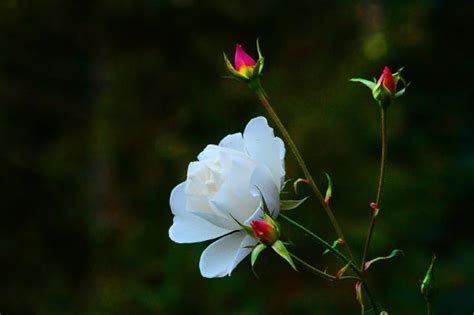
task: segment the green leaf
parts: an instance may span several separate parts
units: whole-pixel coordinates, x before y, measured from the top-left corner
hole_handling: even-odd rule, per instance
[[[253,268],[260,253],[267,248],[267,246],[263,244],[258,244],[253,250],[251,254],[251,262],[252,268]]]
[[[281,200],[280,203],[280,210],[291,210],[296,208],[309,198],[309,196],[299,200]]]
[[[335,249],[340,243],[341,239],[338,239],[334,241],[331,247]],[[324,255],[325,255],[329,253],[330,251],[331,250],[327,249],[321,254]]]
[[[375,89],[376,83],[373,82],[365,79],[359,78],[353,78],[349,80],[352,82],[357,82],[361,83],[366,86],[371,90]]]
[[[272,249],[279,255],[286,260],[295,271],[297,271],[297,269],[290,255],[285,246],[281,240],[277,240],[272,246]]]
[[[364,271],[368,270],[371,265],[376,262],[381,260],[385,260],[390,259],[394,257],[398,254],[402,254],[403,256],[403,251],[398,249],[396,249],[392,251],[390,255],[382,257],[378,257],[365,263],[364,266]]]

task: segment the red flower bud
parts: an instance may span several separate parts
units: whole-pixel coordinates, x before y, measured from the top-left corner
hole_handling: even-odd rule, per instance
[[[256,62],[252,57],[246,53],[242,47],[242,45],[238,44],[236,46],[233,65],[229,60],[224,53],[224,58],[227,67],[232,76],[238,79],[246,81],[256,78],[261,75],[262,71],[263,71],[264,59],[261,53],[258,40],[257,41],[258,60]]]
[[[250,225],[254,233],[255,238],[260,242],[266,245],[272,245],[279,237],[279,232],[277,226],[272,222],[267,221],[263,220],[255,220],[251,221]]]
[[[378,81],[377,84],[378,85],[382,84],[387,90],[390,93],[391,97],[395,97],[396,91],[396,83],[391,71],[389,67],[385,66],[383,72]]]
[[[397,71],[393,75],[389,67],[385,66],[383,71],[377,82],[368,80],[361,78],[353,78],[349,81],[357,82],[361,83],[367,87],[372,91],[372,95],[382,109],[386,109],[390,104],[392,100],[401,96],[404,94],[409,83],[405,82],[401,75],[402,68]],[[399,91],[397,91],[397,83],[402,80],[403,88]]]
[[[242,73],[245,71],[244,67],[254,67],[256,64],[255,60],[251,57],[243,50],[242,45],[238,44],[236,46],[234,61],[234,67],[238,72]]]

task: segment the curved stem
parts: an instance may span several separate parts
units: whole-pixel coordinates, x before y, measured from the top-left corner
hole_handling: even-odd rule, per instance
[[[385,108],[381,107],[381,159],[378,184],[376,199],[375,204],[376,209],[374,209],[370,223],[364,248],[362,261],[360,269],[363,271],[365,262],[367,257],[376,219],[378,212],[381,206],[381,200],[384,181],[386,154],[387,141],[386,112]]]
[[[348,264],[350,269],[357,275],[357,279],[363,279],[363,274],[353,262],[323,239],[312,232],[305,227],[285,215],[280,213],[279,216],[285,220],[289,223],[298,228],[318,242],[324,247],[330,251],[346,264]],[[378,309],[374,299],[370,290],[366,282],[362,280],[363,287],[376,314],[378,314]],[[297,258],[294,259],[298,260]]]
[[[339,238],[343,240],[346,245],[347,250],[352,260],[355,261],[351,251],[340,227],[329,205],[325,200],[321,192],[317,186],[308,169],[305,162],[293,140],[271,105],[265,92],[258,78],[249,81],[249,87],[253,90],[272,119],[277,126],[294,155],[315,195],[322,205],[330,220]]]
[[[293,258],[308,269],[314,273],[321,276],[322,277],[331,281],[348,280],[354,280],[358,281],[362,280],[358,277],[354,276],[347,276],[337,277],[327,273],[313,266],[297,256],[290,252],[290,256]]]

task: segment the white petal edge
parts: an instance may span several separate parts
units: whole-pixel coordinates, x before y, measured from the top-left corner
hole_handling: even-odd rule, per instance
[[[179,184],[171,191],[170,198],[170,206],[173,214],[176,215],[184,214],[186,211],[186,197],[185,192],[186,186],[186,182],[183,182]]]
[[[243,139],[242,133],[234,133],[236,134],[231,134],[225,137],[220,141],[219,146],[222,147],[233,149],[245,153],[245,147]]]
[[[203,252],[200,259],[199,266],[202,276],[208,278],[223,277],[229,275],[238,264],[243,259],[251,252],[251,248],[247,248],[245,247],[255,243],[252,242],[252,238],[243,231],[239,231],[223,237],[209,245]]]
[[[274,135],[273,129],[269,127],[266,118],[260,116],[250,120],[245,129],[243,135],[245,146],[248,153],[252,158],[265,164],[270,170],[275,182],[279,186],[281,186],[282,178],[282,174],[284,177],[284,166],[281,161],[281,156],[284,152],[281,147],[282,143],[281,139],[276,138]]]
[[[285,163],[285,155],[286,151],[284,143],[282,139],[278,137],[275,137],[275,142],[278,148],[279,152],[279,156],[281,165],[280,174],[280,191],[285,179],[286,172]]]
[[[272,175],[269,169],[264,165],[259,165],[254,171],[251,178],[250,185],[250,190],[253,195],[256,196],[262,197],[264,200],[272,217],[275,218],[278,216],[280,208],[280,202],[279,189],[275,183],[272,179]]]

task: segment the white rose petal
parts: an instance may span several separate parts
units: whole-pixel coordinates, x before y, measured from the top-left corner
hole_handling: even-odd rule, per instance
[[[239,231],[221,238],[214,242],[205,249],[201,256],[199,265],[202,276],[207,278],[222,277],[229,275],[239,262],[249,254],[252,249],[248,247],[256,245],[257,241],[253,238],[249,236],[243,231]]]
[[[174,215],[173,224],[169,231],[169,235],[172,240],[178,243],[191,243],[204,241],[216,238],[231,232],[231,230],[224,229],[208,222],[205,220],[192,214],[186,212],[185,207],[186,198],[184,193],[185,187],[185,183],[181,183],[173,189],[170,200],[171,208]]]
[[[279,195],[280,191],[279,187],[273,182],[267,180],[272,175],[267,167],[263,165],[259,165],[254,171],[251,178],[249,188],[253,195],[256,196],[263,197],[266,204],[270,213],[273,217],[277,217],[279,213],[280,206],[280,202]]]
[[[243,134],[237,133],[224,137],[218,145],[208,145],[198,156],[198,160],[189,164],[186,181],[175,187],[171,194],[170,203],[174,218],[169,234],[172,240],[179,243],[199,242],[223,236],[208,247],[202,254],[200,264],[201,273],[205,277],[220,277],[229,275],[239,262],[249,254],[257,241],[243,230],[242,224],[249,225],[250,221],[263,216],[263,197],[272,216],[278,216],[280,202],[279,195],[285,174],[284,160],[285,152],[284,145],[280,138],[275,137],[265,118],[257,116],[248,123]]]
[[[276,184],[280,187],[284,179],[285,173],[285,169],[283,160],[285,152],[283,142],[274,136],[273,129],[268,126],[267,120],[263,117],[258,117],[251,120],[246,127],[243,135],[246,149],[251,157],[261,162],[267,166],[273,175]]]

